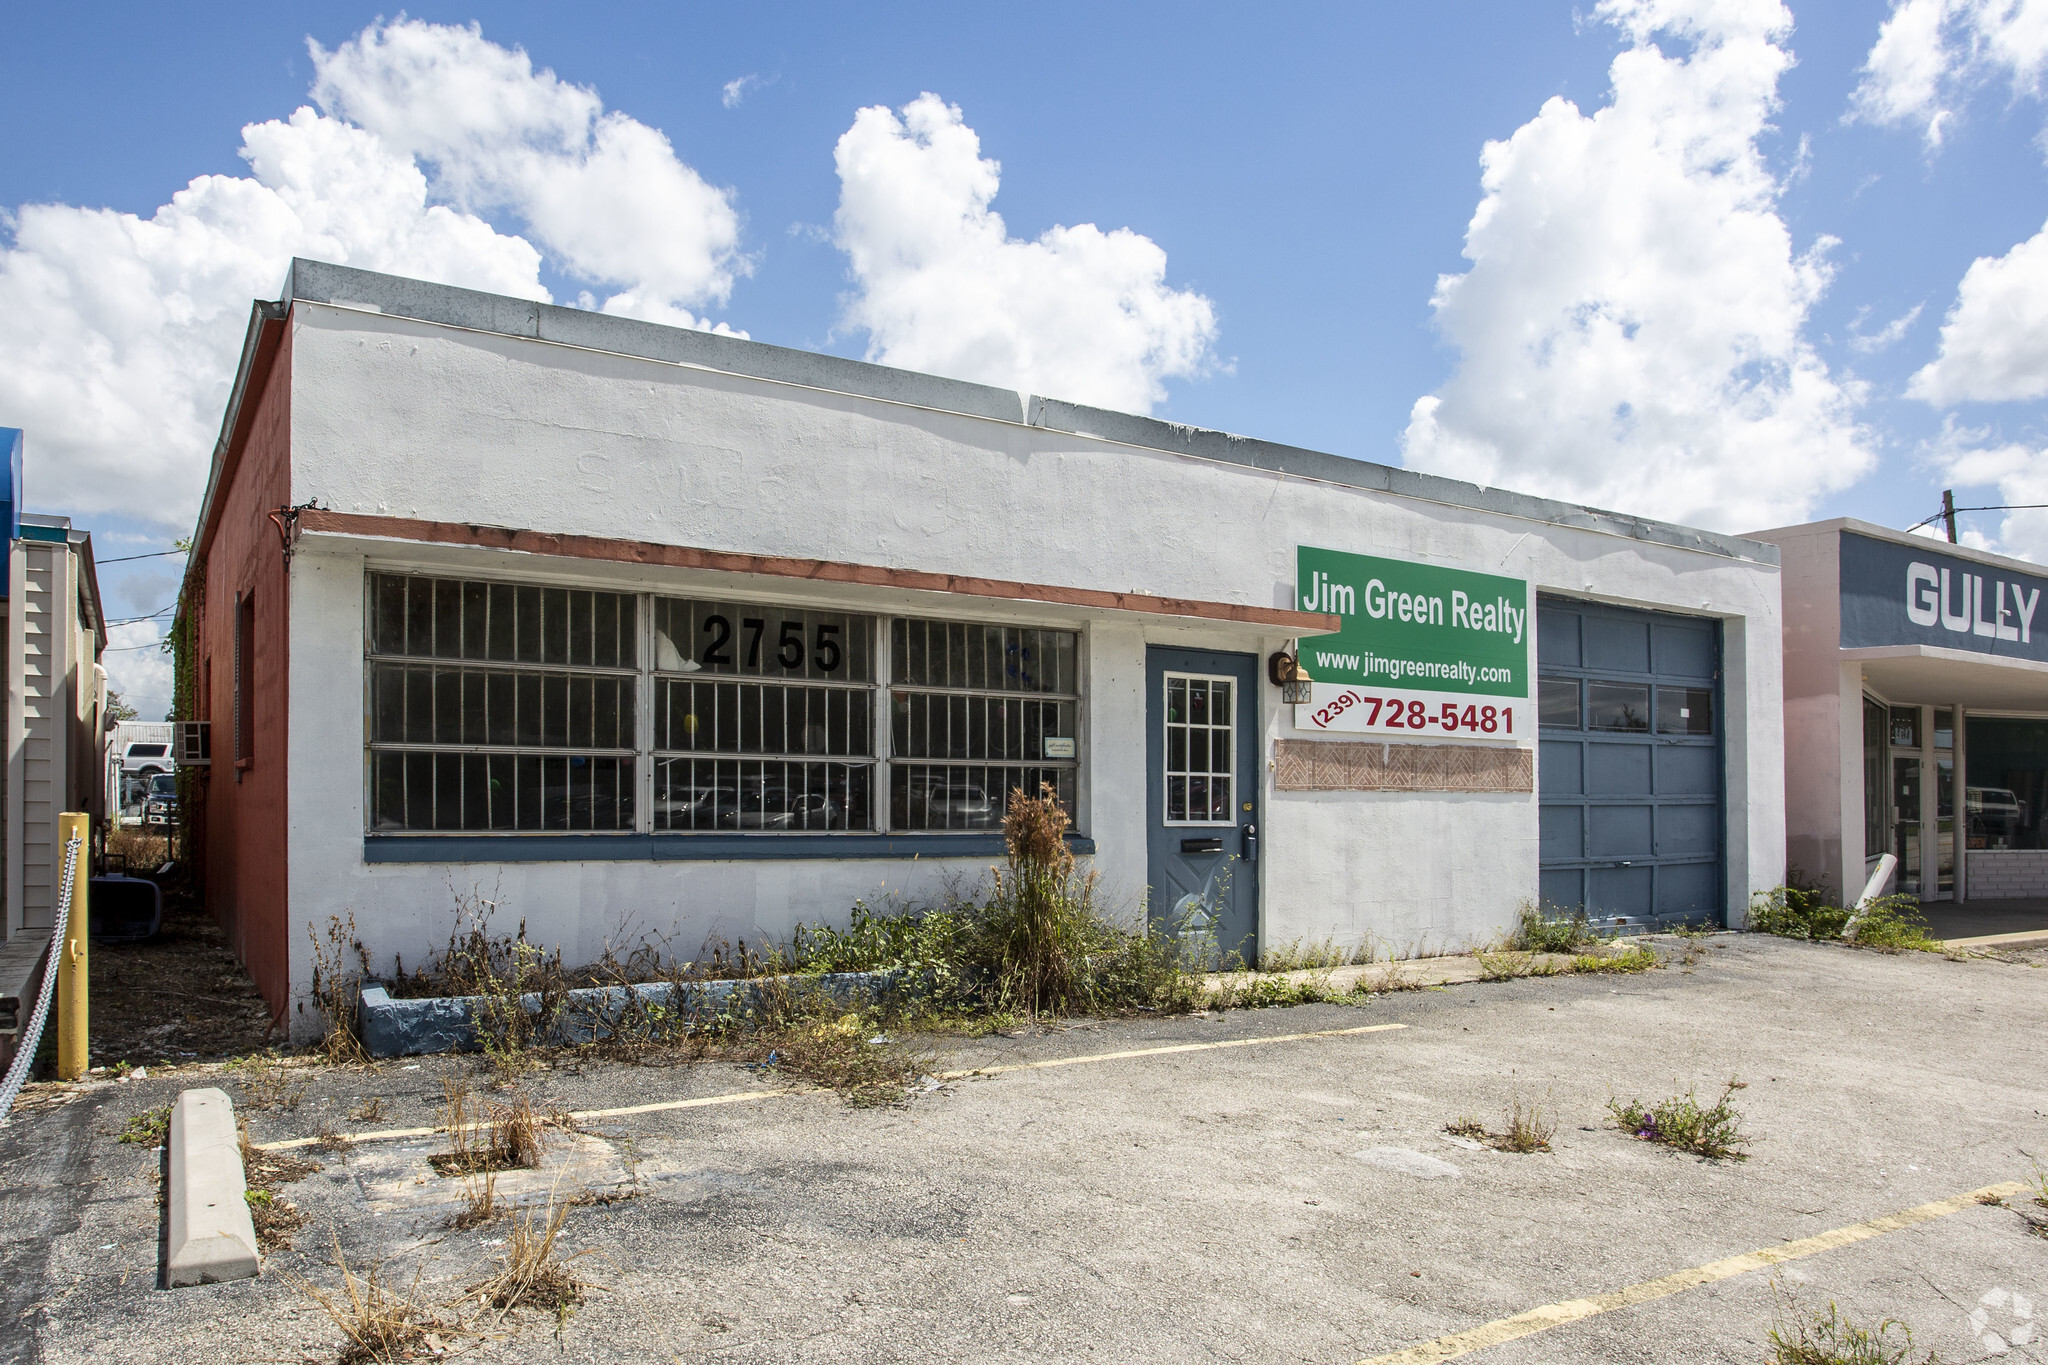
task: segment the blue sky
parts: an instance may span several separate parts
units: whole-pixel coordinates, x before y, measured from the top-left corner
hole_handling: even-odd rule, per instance
[[[1930,103],[1885,120],[1849,117],[1888,9],[1870,4],[1793,5],[1791,32],[1753,21],[1770,0],[1647,0],[1637,30],[1567,4],[1447,2],[1421,6],[1003,6],[415,5],[405,15],[431,25],[468,25],[670,140],[675,158],[729,205],[738,235],[707,284],[672,289],[690,315],[784,345],[971,370],[929,315],[894,311],[881,281],[849,276],[858,241],[898,241],[894,219],[834,229],[845,189],[833,153],[860,110],[938,94],[1002,170],[994,205],[1014,243],[1083,223],[1140,234],[1166,256],[1157,301],[1207,301],[1207,322],[1184,320],[1192,362],[1154,374],[1155,414],[1388,463],[1408,462],[1527,489],[1740,530],[1764,520],[1847,514],[1901,526],[1933,512],[1945,482],[1967,478],[1965,502],[2031,501],[2043,401],[2025,381],[1983,394],[1954,379],[1932,401],[1906,388],[1941,352],[1940,327],[1974,261],[2015,251],[2048,217],[2041,109],[2026,53],[2001,66],[1956,54],[1942,70],[1940,143],[1924,136]],[[1782,225],[1792,257],[1829,272],[1819,297],[1764,305],[1786,333],[1753,364],[1825,375],[1824,393],[1795,417],[1729,428],[1700,456],[1631,432],[1587,455],[1580,434],[1545,454],[1550,430],[1582,431],[1554,397],[1516,407],[1514,357],[1478,358],[1532,304],[1519,276],[1543,269],[1574,212],[1614,214],[1610,186],[1597,206],[1503,201],[1502,222],[1527,225],[1526,255],[1499,248],[1463,319],[1443,327],[1431,303],[1438,276],[1475,268],[1462,252],[1481,194],[1481,148],[1530,124],[1553,95],[1590,116],[1610,103],[1616,55],[1653,45],[1673,70],[1723,41],[1731,52],[1795,57],[1765,88],[1771,126],[1744,142],[1771,185],[1760,213]],[[242,129],[305,106],[318,74],[306,38],[334,51],[381,18],[377,8],[327,4],[215,5],[196,10],[122,5],[9,8],[0,83],[0,207],[48,204],[150,216],[197,175],[248,176]],[[0,411],[29,430],[31,507],[70,513],[102,537],[102,556],[159,548],[188,524],[206,462],[193,437],[156,455],[124,503],[118,459],[84,479],[90,437]],[[1696,268],[1700,314],[1743,307],[1744,262],[1646,253],[1647,309],[1677,309]],[[175,560],[109,569],[110,611],[137,616],[170,602]],[[1613,382],[1590,420],[1649,411],[1673,362],[1658,359]],[[2024,553],[2048,553],[2048,528],[1984,515],[1970,520],[1981,541]],[[542,241],[538,286],[571,303],[593,278]],[[501,233],[533,236],[514,196],[467,204]],[[1972,0],[1914,0],[1932,6],[1963,54]],[[1440,393],[1445,431],[1425,441],[1413,423],[1417,398]],[[1799,474],[1751,498],[1744,461]],[[1722,239],[1758,225],[1754,182],[1742,208]],[[162,675],[123,667],[133,693],[160,693]],[[1857,341],[1920,309],[1887,345]],[[1545,151],[1532,145],[1522,167],[1543,182]],[[35,331],[43,319],[25,303],[9,325]],[[190,407],[217,424],[202,385]],[[1616,160],[1617,180],[1655,182]]]

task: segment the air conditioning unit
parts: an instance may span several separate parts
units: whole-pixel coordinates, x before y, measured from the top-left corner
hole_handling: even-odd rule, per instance
[[[211,766],[211,723],[206,721],[182,721],[177,724],[176,762],[178,766]]]

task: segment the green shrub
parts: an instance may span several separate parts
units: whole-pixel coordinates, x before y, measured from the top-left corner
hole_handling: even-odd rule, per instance
[[[1645,971],[1658,967],[1659,961],[1657,953],[1648,946],[1636,944],[1618,950],[1604,953],[1574,955],[1568,970],[1575,973],[1632,973]]]
[[[1850,913],[1831,899],[1823,888],[1785,884],[1753,895],[1748,917],[1748,927],[1751,931],[1807,940],[1839,939]]]
[[[1166,927],[1128,928],[1111,921],[1096,901],[1097,875],[1078,870],[1064,839],[1070,820],[1048,786],[1038,798],[1013,790],[1004,821],[1007,862],[971,893],[951,893],[940,906],[883,914],[857,903],[846,927],[803,925],[794,938],[790,956],[797,970],[811,973],[902,970],[926,1009],[1061,1014],[1129,1009],[1186,1010],[1197,1004],[1201,981],[1184,960],[1182,944]]]
[[[1864,908],[1850,931],[1856,944],[1885,951],[1942,951],[1943,945],[1928,934],[1928,926],[1915,896],[1902,894],[1880,898]]]
[[[1596,936],[1590,931],[1584,911],[1575,911],[1568,915],[1545,916],[1537,906],[1525,903],[1520,910],[1517,925],[1510,932],[1504,946],[1511,951],[1553,953],[1568,953],[1596,941]]]
[[[1897,894],[1873,900],[1858,916],[1831,900],[1824,888],[1787,884],[1753,895],[1747,926],[1753,932],[1816,941],[1847,941],[1885,951],[1941,951],[1941,943],[1930,937],[1916,897],[1909,894]]]
[[[1639,1100],[1609,1100],[1609,1111],[1617,1127],[1639,1139],[1714,1159],[1746,1160],[1748,1140],[1740,1128],[1740,1117],[1730,1102],[1733,1093],[1747,1084],[1731,1078],[1717,1101],[1710,1107],[1699,1106],[1695,1090],[1647,1106]]]
[[[1768,1333],[1772,1349],[1767,1365],[1907,1365],[1914,1346],[1909,1328],[1892,1318],[1879,1323],[1875,1330],[1860,1327],[1841,1315],[1831,1300],[1825,1316],[1815,1315],[1811,1321],[1798,1320],[1788,1328],[1782,1321]],[[1904,1340],[1896,1346],[1890,1338],[1895,1328]],[[1925,1358],[1927,1365],[1938,1359],[1932,1355]]]

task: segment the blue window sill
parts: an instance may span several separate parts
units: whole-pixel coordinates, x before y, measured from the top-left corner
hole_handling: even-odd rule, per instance
[[[863,860],[963,857],[1000,858],[1006,853],[1002,834],[790,835],[713,834],[697,835],[455,835],[365,836],[364,857],[366,863],[508,863],[586,861],[756,861],[832,859]],[[1075,855],[1093,855],[1097,850],[1093,839],[1069,835],[1067,845]]]

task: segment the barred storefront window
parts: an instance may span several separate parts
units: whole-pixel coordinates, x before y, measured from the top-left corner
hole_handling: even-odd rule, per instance
[[[828,610],[373,572],[367,576],[366,740],[371,834],[635,832],[661,835],[985,831],[1000,828],[1009,791],[1051,787],[1071,814],[1076,806],[1081,692],[1077,631],[875,616]]]
[[[908,830],[973,830],[1000,827],[1009,790],[1021,789],[1035,794],[1048,783],[1070,813],[1074,807],[1077,760],[1078,640],[1076,632],[931,620],[898,620],[892,623],[890,802],[892,828]]]
[[[836,831],[873,829],[874,722],[874,618],[845,613],[674,599],[655,599],[655,829],[664,830]]]
[[[634,827],[639,605],[630,594],[379,574],[370,575],[368,636],[370,825],[375,831],[621,831]]]

